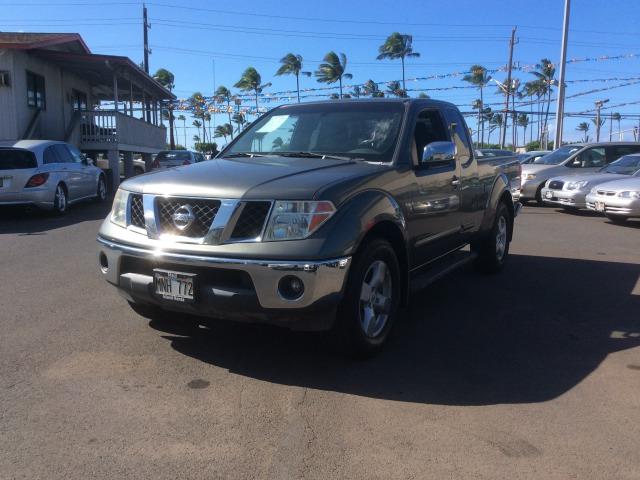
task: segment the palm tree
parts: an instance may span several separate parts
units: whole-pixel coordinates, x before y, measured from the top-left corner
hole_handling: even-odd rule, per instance
[[[218,125],[215,129],[214,133],[214,137],[224,137],[224,140],[226,144],[226,142],[227,136],[231,136],[233,129],[232,124],[226,123],[222,125]]]
[[[423,92],[422,92],[418,94],[418,98],[421,99],[427,99],[432,98],[429,95]]]
[[[203,121],[207,126],[207,132],[209,140],[213,139],[212,138],[211,133],[211,115],[209,112],[205,112],[203,116]]]
[[[157,70],[153,77],[155,80],[170,91],[175,87],[174,83],[175,79],[174,74],[166,69],[162,68]],[[175,143],[173,127],[174,123],[173,109],[174,107],[173,103],[169,102],[168,105],[168,115],[170,138],[170,148],[173,149],[175,148]]]
[[[521,127],[523,127],[523,147],[526,143],[526,131],[529,124],[529,117],[526,115],[528,114],[520,113],[517,118],[517,125]]]
[[[200,127],[204,127],[203,126],[203,124],[201,121],[197,120],[193,120],[192,124],[197,130],[199,132]],[[196,136],[198,137],[198,143],[201,139],[201,138],[198,133],[198,135],[195,135],[194,136],[194,142]],[[206,137],[202,137],[204,142],[206,142]],[[204,132],[204,128],[203,128],[203,132]]]
[[[492,77],[487,73],[487,69],[480,65],[473,65],[470,70],[470,74],[464,75],[463,80],[473,85],[477,86],[480,92],[480,98],[481,106],[478,108],[482,109],[484,104],[483,97],[483,88],[491,81]],[[481,129],[481,140],[480,144],[484,145],[484,121],[481,121],[479,132]],[[480,119],[480,113],[479,115],[479,121]]]
[[[246,121],[244,113],[240,112],[236,112],[238,113],[233,114],[232,121],[237,124],[236,132],[240,132],[242,129]]]
[[[393,32],[379,48],[379,54],[377,57],[378,60],[388,59],[392,60],[401,59],[402,67],[402,89],[406,91],[405,78],[405,58],[410,57],[420,57],[420,53],[413,51],[412,42],[412,35],[405,34],[401,34],[398,32]]]
[[[359,98],[360,98],[360,96],[364,95],[364,93],[361,87],[357,85],[353,87],[353,88],[349,95],[352,97]]]
[[[289,74],[296,75],[297,99],[299,104],[300,100],[300,90],[299,77],[301,74],[308,77],[311,76],[311,72],[306,71],[302,71],[303,59],[302,55],[296,55],[292,53],[289,53],[280,60],[281,65],[275,75],[278,76]]]
[[[348,73],[345,73],[347,64],[347,56],[341,52],[339,56],[335,52],[331,51],[325,55],[323,62],[319,65],[318,69],[315,73],[318,82],[330,84],[332,83],[339,82],[340,98],[342,98],[342,82],[343,78],[347,79],[351,79],[352,75]]]
[[[196,134],[197,135],[193,135],[192,140],[193,138],[194,143],[200,143],[201,141],[200,136]]]
[[[589,138],[587,134],[589,130],[590,126],[587,122],[581,122],[575,130],[580,131],[584,133],[584,142],[588,142],[588,138]]]
[[[206,142],[207,139],[204,124],[205,109],[204,108],[205,101],[203,96],[200,91],[195,92],[189,97],[188,102],[191,108],[192,114],[194,118],[202,120],[202,122],[198,122],[199,126],[202,126],[203,130],[202,141]],[[195,127],[195,121],[194,124]]]
[[[273,84],[269,83],[262,84],[262,78],[258,71],[253,67],[248,67],[243,73],[239,81],[233,86],[243,91],[253,91],[255,95],[256,115],[258,115],[258,97],[264,88],[270,87]]]
[[[477,136],[476,145],[480,148],[481,143],[480,141],[481,125],[483,121],[482,118],[483,104],[482,99],[478,99],[472,102],[472,108],[478,110],[477,121]]]
[[[214,93],[215,98],[220,102],[226,102],[228,115],[229,123],[231,123],[231,117],[232,113],[230,104],[232,99],[232,95],[229,89],[223,85],[220,85]],[[231,136],[233,140],[233,133],[232,131]]]
[[[615,119],[616,122],[617,120],[618,126],[618,130],[619,140],[622,140],[621,123],[621,117],[620,113],[616,112],[615,112],[611,114],[611,125]]]
[[[363,92],[363,95],[368,95],[372,97],[384,97],[384,93],[380,91],[377,83],[370,79],[366,82],[365,83],[362,88]]]
[[[529,97],[530,101],[530,115],[533,119],[534,111],[534,103],[533,96],[537,97],[537,109],[538,117],[537,115],[538,133],[540,130],[540,99],[541,95],[540,90],[540,82],[533,80],[525,83],[523,90],[523,95]],[[530,142],[534,141],[533,140],[533,126],[530,130]]]
[[[536,64],[536,70],[530,72],[540,81],[540,88],[547,97],[546,102],[546,111],[544,115],[544,122],[541,134],[545,134],[547,131],[549,112],[551,102],[552,86],[558,82],[554,79],[555,73],[555,67],[549,59],[543,58],[538,65]]]
[[[183,122],[183,128],[185,148],[186,148],[186,141],[187,143],[186,134],[186,118],[184,115],[180,114],[177,118],[177,120],[179,120]]]
[[[503,115],[500,113],[491,113],[491,116],[489,120],[489,127],[488,138],[487,143],[490,144],[491,133],[497,128],[501,131],[503,127]]]
[[[388,83],[387,88],[387,92],[395,96],[402,98],[407,98],[408,96],[405,90],[400,86],[400,82],[396,81],[393,81]]]

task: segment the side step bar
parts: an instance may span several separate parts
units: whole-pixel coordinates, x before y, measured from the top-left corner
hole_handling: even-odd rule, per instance
[[[471,262],[477,258],[477,254],[473,252],[464,251],[460,251],[447,255],[436,261],[411,274],[410,281],[410,292],[414,293],[421,290],[455,270]]]

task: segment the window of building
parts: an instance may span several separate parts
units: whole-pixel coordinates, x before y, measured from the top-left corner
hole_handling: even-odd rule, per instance
[[[45,80],[43,76],[28,71],[26,72],[27,82],[27,94],[28,106],[36,108],[46,109]]]
[[[72,89],[72,104],[73,110],[79,110],[83,111],[87,110],[87,95],[83,92],[79,91],[75,89]]]

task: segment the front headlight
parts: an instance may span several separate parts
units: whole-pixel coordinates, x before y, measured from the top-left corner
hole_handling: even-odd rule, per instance
[[[567,190],[581,190],[588,185],[588,181],[579,181],[577,182],[570,182],[566,185]]]
[[[118,189],[115,195],[111,212],[110,217],[111,222],[117,225],[122,227],[126,227],[126,212],[128,200],[129,192],[125,190]]]
[[[309,236],[330,218],[334,214],[336,210],[332,202],[326,201],[276,201],[266,228],[264,241],[275,241],[303,239]]]
[[[618,194],[618,197],[625,198],[627,198],[640,199],[640,191],[623,191]]]
[[[523,175],[523,180],[531,180],[536,178],[536,174],[528,173]]]

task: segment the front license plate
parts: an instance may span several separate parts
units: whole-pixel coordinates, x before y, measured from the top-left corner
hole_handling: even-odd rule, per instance
[[[160,296],[164,300],[174,301],[184,303],[190,303],[194,302],[194,290],[195,274],[186,273],[163,270],[158,269],[154,269],[154,287],[156,295]]]
[[[604,202],[595,202],[595,210],[599,212],[604,212],[605,210],[605,206]]]
[[[545,197],[549,199],[552,199],[553,197],[553,193],[552,191],[548,191],[545,193]]]

